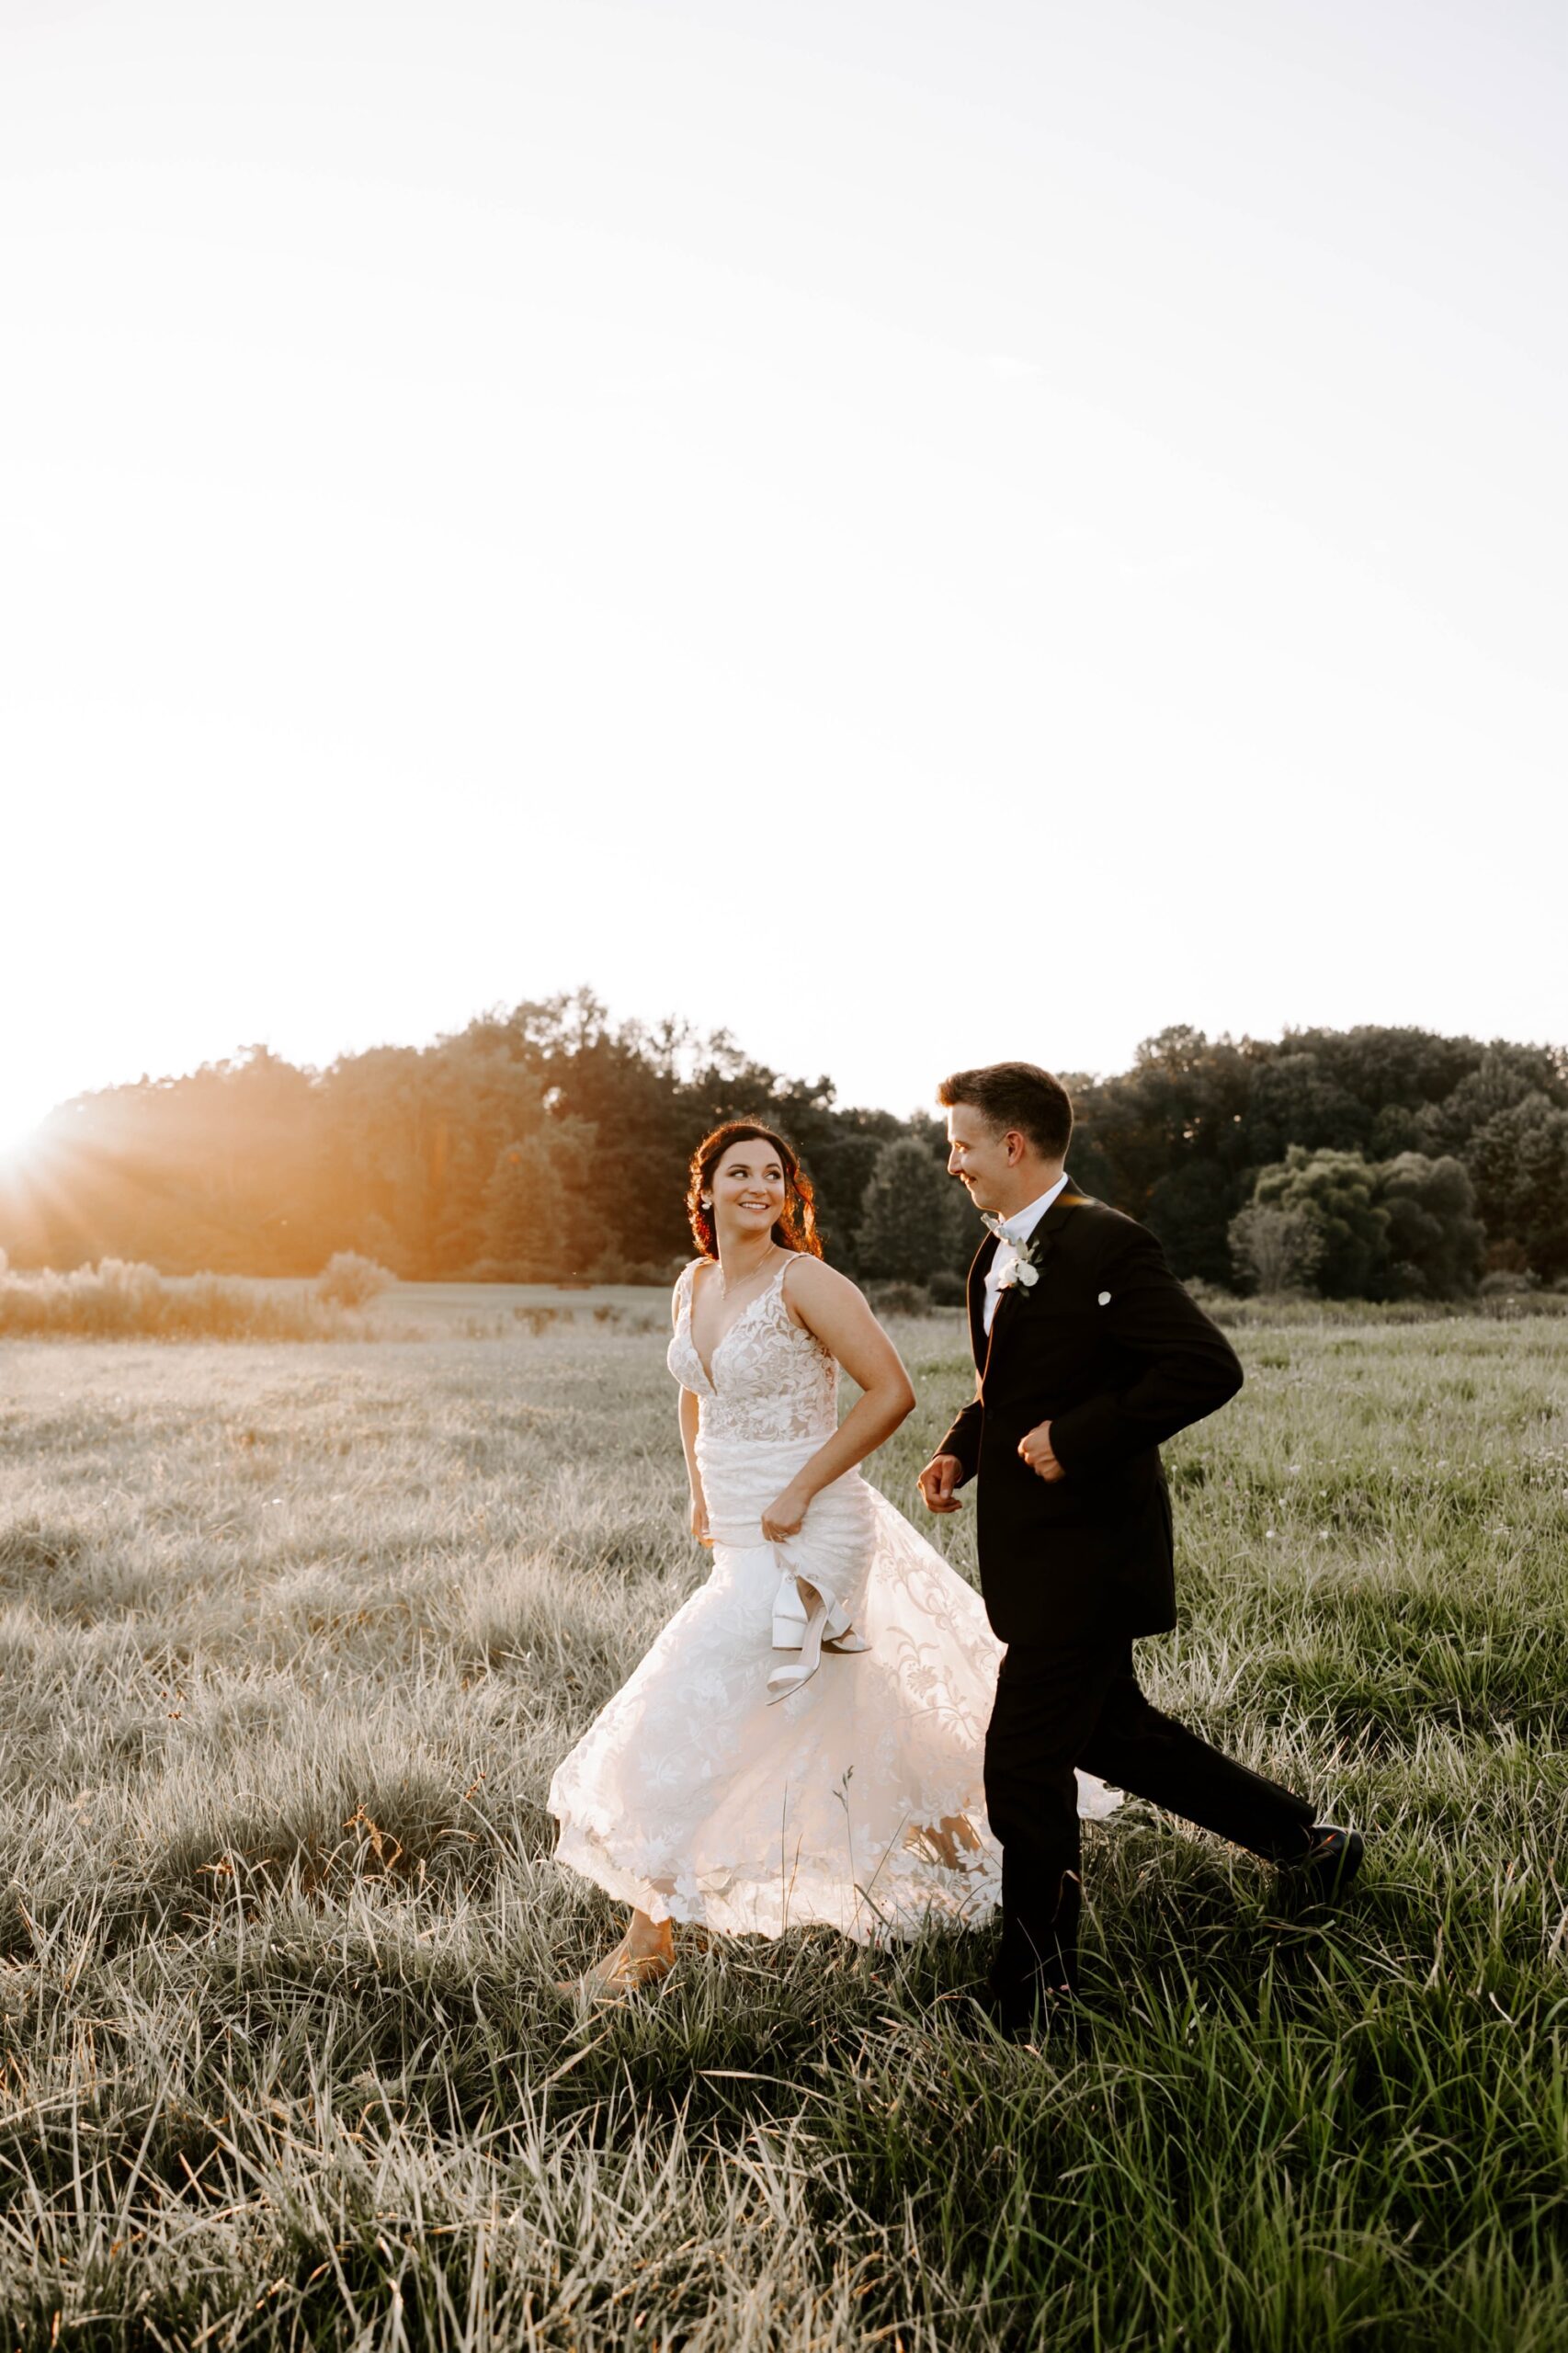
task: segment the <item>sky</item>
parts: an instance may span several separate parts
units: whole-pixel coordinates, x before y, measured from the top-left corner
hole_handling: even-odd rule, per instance
[[[854,1101],[911,1110],[954,1064],[1019,1054],[1066,1071],[1113,1071],[1168,1023],[1271,1037],[1288,1024],[1389,1022],[1544,1041],[1568,1037],[1563,955],[1568,154],[1568,18],[1551,0],[0,0],[0,1144],[78,1090],[188,1069],[262,1041],[301,1063],[458,1029],[478,1011],[587,984],[618,1017],[681,1016]]]

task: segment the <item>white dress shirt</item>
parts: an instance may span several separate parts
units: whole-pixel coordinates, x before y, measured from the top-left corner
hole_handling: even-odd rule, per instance
[[[1017,1245],[1027,1241],[1036,1226],[1068,1183],[1066,1171],[1062,1177],[1046,1192],[1000,1223],[998,1246],[988,1267],[984,1280],[983,1329],[990,1334],[1003,1282],[1018,1262]]]

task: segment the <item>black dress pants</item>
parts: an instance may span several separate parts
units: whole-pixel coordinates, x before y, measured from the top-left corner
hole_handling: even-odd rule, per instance
[[[1040,1990],[1075,1986],[1077,1930],[1081,1904],[1079,1819],[1074,1768],[1078,1767],[1272,1860],[1302,1854],[1315,1814],[1305,1800],[1229,1759],[1148,1701],[1136,1680],[1130,1638],[1112,1633],[1037,1644],[1012,1643],[1004,1654],[984,1753],[984,1788],[989,1824],[1003,1847],[1003,1933],[990,1986],[1005,2025],[1027,2025]]]

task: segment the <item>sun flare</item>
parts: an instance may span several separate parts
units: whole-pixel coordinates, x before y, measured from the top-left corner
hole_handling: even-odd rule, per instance
[[[8,1173],[25,1162],[38,1142],[42,1123],[37,1115],[18,1108],[15,1109],[0,1101],[0,1173]]]

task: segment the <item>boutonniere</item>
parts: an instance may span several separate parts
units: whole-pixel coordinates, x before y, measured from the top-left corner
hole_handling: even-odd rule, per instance
[[[1034,1260],[1034,1246],[1032,1238],[1015,1243],[1004,1233],[1002,1220],[987,1216],[985,1221],[993,1233],[1015,1253],[1014,1264],[998,1279],[998,1292],[1017,1288],[1026,1299],[1040,1279],[1040,1270]]]

